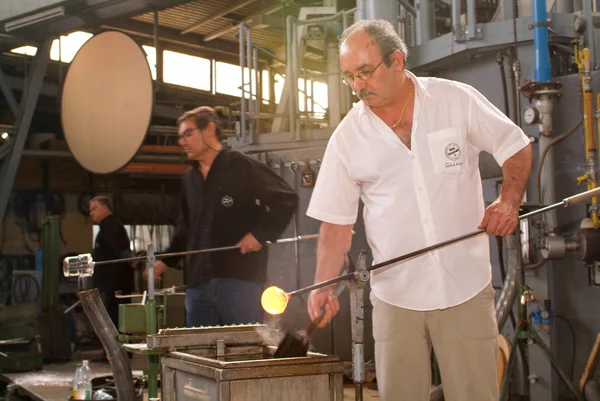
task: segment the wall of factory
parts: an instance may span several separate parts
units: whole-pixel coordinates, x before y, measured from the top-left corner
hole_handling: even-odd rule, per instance
[[[597,335],[600,331],[600,314],[595,306],[600,303],[600,288],[589,285],[588,269],[572,254],[568,253],[566,258],[549,262],[536,271],[526,273],[526,284],[533,288],[536,299],[530,311],[538,304],[543,310],[543,300],[551,300],[553,310],[560,317],[555,320],[550,336],[541,333],[542,338],[550,341],[553,354],[557,356],[562,369],[578,383]],[[556,189],[555,200],[559,201],[568,196],[586,190],[585,185],[577,186],[576,178],[584,173],[584,139],[583,128],[579,127],[570,137],[554,146],[555,185]],[[474,86],[499,108],[503,110],[503,99],[499,68],[494,53],[475,57],[466,64],[454,65],[451,70],[437,71],[436,76],[454,79]],[[527,348],[530,355],[530,374],[538,376],[539,381],[531,386],[532,400],[557,400],[570,394],[551,369],[548,359],[535,345]],[[577,74],[558,78],[562,85],[562,96],[553,113],[555,135],[561,134],[575,125],[582,116],[580,82]],[[558,210],[560,234],[570,235],[579,228],[580,221],[586,214],[584,204]],[[519,46],[519,57],[521,62],[522,80],[534,78],[533,50],[532,46]],[[537,196],[534,181],[539,152],[538,145],[534,143],[534,168],[527,192],[529,203],[537,203]],[[492,242],[493,280],[495,287],[502,285],[497,262],[494,258],[496,247]],[[486,201],[494,199],[494,180],[485,180],[484,185],[484,194]],[[528,136],[538,137],[537,126],[522,125],[524,131]],[[596,72],[593,77],[594,94],[600,89],[600,73]],[[521,97],[521,108],[530,106],[527,98]],[[512,332],[509,321],[504,331],[508,335]],[[574,328],[575,340],[569,328],[569,323]],[[573,343],[577,344],[573,361]],[[535,230],[531,229],[531,237],[535,237]],[[505,59],[507,74],[510,67]],[[531,262],[540,260],[538,254]],[[552,374],[552,385],[548,380]],[[593,133],[597,137],[596,126]],[[571,373],[572,362],[574,366]]]

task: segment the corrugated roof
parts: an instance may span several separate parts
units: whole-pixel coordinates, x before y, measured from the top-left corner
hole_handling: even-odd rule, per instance
[[[159,12],[159,25],[177,30],[181,32],[196,23],[211,17],[237,4],[246,3],[248,0],[224,0],[220,1],[208,0],[200,0],[167,9]],[[254,1],[222,17],[212,19],[192,32],[181,36],[183,37],[198,36],[200,41],[204,37],[228,26],[236,25],[243,19],[282,4],[280,0],[254,0]],[[284,30],[266,28],[264,29],[252,29],[252,37],[254,44],[272,51],[284,46]],[[285,14],[298,15],[299,6],[285,6],[285,10],[271,14],[276,18],[281,16],[281,27],[285,26]],[[219,37],[219,39],[229,41],[233,43],[239,43],[235,36],[239,28],[235,28]],[[147,13],[133,18],[135,20],[150,23],[154,22],[154,13]]]

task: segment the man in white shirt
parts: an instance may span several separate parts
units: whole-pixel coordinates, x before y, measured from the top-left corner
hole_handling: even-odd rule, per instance
[[[474,88],[463,83],[435,78],[418,78],[405,69],[406,47],[388,21],[358,21],[342,34],[340,49],[340,61],[345,81],[361,100],[342,121],[329,141],[307,213],[311,217],[322,221],[318,246],[315,283],[337,276],[343,264],[343,252],[350,249],[353,225],[356,221],[359,199],[363,201],[366,233],[375,264],[479,229],[490,235],[506,236],[513,232],[518,222],[518,210],[531,171],[532,155],[530,142],[523,132]],[[374,272],[371,278],[376,369],[380,398],[385,401],[428,401],[431,385],[430,355],[432,346],[439,364],[446,401],[492,401],[498,398],[496,371],[498,347],[488,236],[481,235]],[[499,198],[485,209],[478,160],[481,150],[491,153],[503,169],[503,185]],[[308,313],[313,320],[325,309],[323,328],[340,309],[332,287],[313,291],[308,300]]]

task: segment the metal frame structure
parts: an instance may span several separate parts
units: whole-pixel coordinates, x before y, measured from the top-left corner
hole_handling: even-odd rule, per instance
[[[21,102],[16,124],[16,132],[12,141],[12,149],[2,162],[0,170],[0,223],[4,220],[14,181],[31,124],[36,105],[43,82],[44,77],[50,56],[50,47],[54,38],[47,38],[37,53],[35,57],[28,81],[27,89]],[[7,99],[14,105],[14,96],[9,90],[3,76],[0,76],[2,83],[1,88]]]

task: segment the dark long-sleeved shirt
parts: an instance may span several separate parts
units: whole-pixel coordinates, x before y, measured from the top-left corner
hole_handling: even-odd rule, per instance
[[[278,239],[289,223],[298,206],[298,196],[286,182],[266,165],[239,152],[223,149],[216,157],[205,180],[198,170],[197,164],[185,173],[182,178],[180,211],[176,227],[168,252],[178,252],[236,245],[249,232],[261,243]],[[186,285],[193,286],[206,279],[213,278],[234,278],[263,284],[266,280],[268,250],[264,246],[261,251],[241,254],[240,249],[196,254],[186,256],[184,273]],[[172,258],[164,261],[171,265],[176,259]]]
[[[93,252],[93,259],[98,262],[126,258],[131,257],[130,242],[128,235],[123,225],[117,217],[112,214],[102,220],[99,224],[100,229],[96,237]],[[100,289],[109,289],[122,290],[124,293],[133,291],[134,279],[133,281],[134,274],[133,270],[129,263],[118,263],[99,266],[94,269],[94,285]]]

